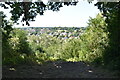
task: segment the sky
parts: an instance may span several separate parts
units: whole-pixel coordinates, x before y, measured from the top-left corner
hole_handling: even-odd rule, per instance
[[[93,2],[89,4],[87,1],[82,0],[78,2],[76,6],[64,6],[60,8],[60,11],[56,12],[54,12],[50,10],[48,10],[44,12],[44,15],[39,15],[36,17],[34,22],[30,22],[30,26],[28,27],[60,27],[58,26],[65,27],[86,27],[87,25],[87,23],[89,19],[89,17],[95,18],[96,16],[99,12],[99,11],[95,5],[94,7],[94,3],[96,3],[96,1]],[[5,14],[7,14],[9,16],[11,15],[8,13],[9,11],[10,10],[4,10]],[[14,25],[14,27],[23,27],[22,24],[18,25]],[[27,27],[27,25],[24,25],[24,27]],[[20,21],[18,22],[22,23]]]

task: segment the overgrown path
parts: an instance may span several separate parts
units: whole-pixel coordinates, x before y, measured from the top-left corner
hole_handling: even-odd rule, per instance
[[[116,77],[113,72],[109,72],[106,70],[96,67],[90,65],[83,62],[70,62],[60,61],[57,61],[53,62],[48,62],[42,65],[27,66],[23,65],[14,67],[3,66],[3,78],[7,77],[8,78],[114,78]]]

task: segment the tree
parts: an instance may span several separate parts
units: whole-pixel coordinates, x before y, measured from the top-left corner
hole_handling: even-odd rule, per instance
[[[39,2],[9,2],[1,3],[0,6],[6,8],[4,9],[8,9],[10,6],[12,9],[10,12],[12,14],[11,19],[12,21],[13,19],[14,23],[18,23],[17,22],[20,18],[22,15],[22,19],[21,22],[25,22],[24,21],[27,23],[25,24],[29,26],[29,21],[34,21],[34,19],[38,14],[43,15],[45,10],[59,11],[59,8],[63,7],[63,5],[68,5],[66,6],[72,5],[76,5],[78,1],[70,2],[50,2],[50,1],[46,4],[45,4],[41,1]],[[9,7],[7,7],[8,5]]]
[[[108,30],[110,34],[109,35],[109,40],[110,38],[109,45],[110,47],[107,48],[104,54],[104,62],[106,65],[110,64],[112,68],[119,69],[120,71],[120,64],[119,66],[120,58],[120,50],[119,52],[120,48],[120,27],[119,23],[120,19],[120,1],[118,2],[111,2],[113,3],[109,2],[105,3],[106,2],[99,2],[96,4],[94,5],[98,6],[98,10],[99,8],[100,10],[103,14],[106,19],[106,23],[108,24],[107,29]]]
[[[9,35],[12,30],[13,30],[12,27],[13,24],[9,21],[5,19],[6,17],[6,15],[4,15],[4,12],[0,11],[0,14],[2,18],[2,23],[1,21],[2,25],[1,26],[3,38],[5,39],[7,39],[11,36]],[[6,38],[4,38],[4,37],[5,37]]]
[[[10,33],[12,30],[12,23],[9,23],[11,22],[5,19],[6,17],[3,12],[0,12],[0,15],[3,15],[1,16],[2,18],[2,23],[1,27],[2,33],[2,52],[3,56],[2,57],[4,61],[7,57],[12,57],[13,55],[12,53],[11,55],[12,49],[11,47],[10,47],[8,39],[11,37],[10,34]]]
[[[86,30],[82,36],[80,37],[82,41],[81,42],[82,46],[81,44],[81,54],[84,54],[87,61],[91,61],[91,62],[98,58],[101,58],[103,57],[103,53],[106,47],[108,47],[108,41],[109,43],[108,35],[109,33],[106,26],[108,25],[105,23],[105,19],[103,18],[101,14],[99,14],[95,17],[97,18],[91,18],[89,19],[88,26]],[[102,59],[101,60],[100,62],[102,62]]]
[[[14,51],[15,49],[18,53],[22,54],[26,54],[27,56],[31,55],[32,50],[31,49],[28,42],[27,41],[26,32],[24,30],[14,29],[11,34],[12,36],[11,40],[10,38],[11,41],[10,41],[14,48]]]
[[[74,39],[70,40],[64,45],[63,50],[61,56],[66,59],[69,59],[79,61],[86,61],[93,62],[93,61],[97,63],[100,62],[98,63],[102,63],[103,55],[104,51],[106,48],[107,46],[108,48],[108,40],[109,42],[108,35],[109,33],[106,26],[108,25],[105,22],[105,21],[104,17],[100,14],[99,14],[95,17],[97,18],[90,18],[88,24],[88,26],[84,32],[80,37],[79,39]]]

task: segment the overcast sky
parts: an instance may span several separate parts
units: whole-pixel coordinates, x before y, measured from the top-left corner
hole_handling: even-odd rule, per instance
[[[51,11],[49,10],[45,11],[44,15],[43,16],[39,15],[36,17],[35,22],[30,22],[30,26],[33,27],[60,27],[58,26],[65,27],[85,27],[87,26],[87,22],[89,18],[89,17],[93,17],[94,18],[99,12],[99,11],[95,5],[94,7],[94,3],[96,3],[96,1],[94,1],[94,2],[90,4],[86,1],[81,0],[81,2],[80,0],[76,6],[65,6],[60,8],[60,11],[56,12]],[[20,25],[14,25],[14,27],[23,27],[21,23]],[[7,13],[10,11],[6,10],[4,11],[5,13],[6,14],[10,16],[11,15]],[[2,9],[0,9],[0,10],[4,10]],[[26,25],[25,26],[26,28]]]

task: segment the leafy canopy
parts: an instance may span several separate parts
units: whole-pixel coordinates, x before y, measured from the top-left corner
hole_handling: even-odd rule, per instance
[[[59,11],[62,6],[63,8],[63,5],[67,5],[67,6],[71,5],[75,5],[79,2],[78,1],[68,2],[52,2],[54,1],[50,2],[50,1],[46,4],[45,4],[41,1],[39,2],[5,2],[0,4],[0,6],[6,8],[4,9],[9,9],[9,6],[12,10],[10,11],[11,15],[12,13],[11,20],[13,20],[15,24],[20,18],[21,16],[22,18],[21,22],[26,22],[26,25],[30,26],[29,25],[29,21],[35,21],[35,19],[34,19],[38,14],[43,15],[46,10]]]

